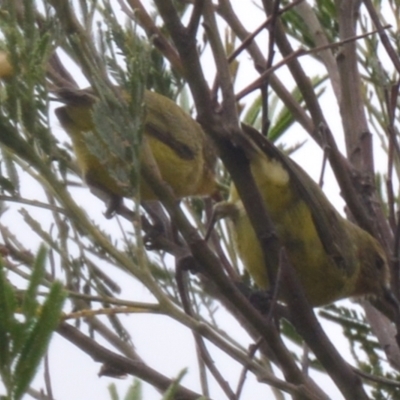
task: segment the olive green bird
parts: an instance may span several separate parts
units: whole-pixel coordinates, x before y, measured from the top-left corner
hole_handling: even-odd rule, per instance
[[[212,195],[217,191],[217,185],[214,172],[216,156],[213,146],[201,128],[199,124],[171,100],[157,93],[146,90],[143,98],[145,109],[144,132],[143,139],[149,147],[162,179],[169,184],[177,198]],[[61,125],[71,138],[78,165],[87,184],[94,192],[103,194],[111,197],[111,208],[118,206],[118,202],[128,194],[127,188],[117,181],[109,172],[110,164],[114,168],[123,168],[122,162],[115,157],[104,162],[91,152],[85,138],[85,133],[90,132],[96,134],[96,128],[92,116],[92,112],[96,99],[90,89],[78,91],[58,91],[57,96],[67,104],[56,109],[55,113]],[[140,183],[141,200],[156,200],[156,196],[146,182],[142,179]]]
[[[318,185],[292,160],[281,152],[271,143],[250,127],[244,129],[250,137],[251,151],[247,151],[252,175],[259,190],[282,245],[286,248],[288,257],[298,276],[307,298],[312,306],[321,306],[343,298],[373,294],[384,297],[389,290],[389,270],[385,254],[379,243],[371,235],[340,215],[328,200]],[[277,267],[264,257],[257,237],[234,185],[232,185],[230,195],[230,215],[233,222],[235,240],[238,253],[244,265],[258,286],[263,289],[269,288],[268,267],[276,273]]]
[[[217,192],[217,184],[214,170],[216,162],[216,153],[211,141],[205,134],[199,124],[174,102],[166,97],[151,91],[145,90],[143,99],[145,110],[143,145],[140,157],[151,157],[157,166],[161,178],[168,183],[177,198],[212,195]],[[92,89],[77,90],[65,88],[53,91],[64,105],[56,109],[55,113],[61,125],[70,136],[77,162],[84,179],[92,191],[108,203],[108,209],[105,216],[111,216],[122,203],[122,197],[130,197],[132,192],[126,183],[119,182],[110,172],[110,168],[116,170],[125,168],[123,161],[112,155],[105,160],[99,159],[90,149],[85,138],[86,134],[90,132],[98,139],[98,146],[104,150],[99,153],[106,154],[110,153],[97,131],[93,118],[93,108],[98,100]],[[10,78],[13,74],[13,69],[6,52],[0,50],[0,79]],[[141,200],[153,200],[158,199],[147,183],[141,178],[140,185]],[[124,100],[131,101],[128,95],[121,91]]]

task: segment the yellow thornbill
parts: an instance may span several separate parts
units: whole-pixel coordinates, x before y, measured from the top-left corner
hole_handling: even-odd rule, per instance
[[[261,137],[262,149],[253,142],[253,150],[249,153],[251,171],[280,240],[285,247],[290,261],[295,270],[311,306],[321,306],[343,298],[370,294],[383,295],[389,290],[389,270],[384,252],[375,238],[340,215],[328,200],[320,188],[298,165],[269,142]],[[245,267],[259,287],[265,289],[269,287],[267,268],[277,271],[277,265],[268,265],[269,261],[264,259],[259,242],[234,185],[232,185],[230,194],[231,214],[236,240],[237,249]],[[262,137],[252,129],[249,134],[258,142],[257,136]],[[328,233],[324,228],[329,228]]]
[[[161,178],[171,186],[177,198],[192,196],[204,196],[213,194],[218,190],[214,172],[216,157],[213,145],[201,128],[199,124],[171,100],[159,94],[146,90],[143,99],[146,111],[145,115],[143,140],[158,168]],[[85,139],[85,134],[90,131],[99,142],[99,146],[104,149],[107,155],[106,144],[101,140],[93,120],[93,107],[98,100],[91,89],[78,90],[62,89],[56,92],[59,98],[65,105],[56,109],[55,113],[62,126],[71,138],[78,165],[87,184],[98,195],[110,204],[106,215],[110,216],[118,207],[130,190],[115,179],[109,171],[110,167],[117,169],[124,168],[123,162],[115,156],[105,160],[101,160],[91,152]],[[0,50],[0,79],[12,76],[13,70],[5,52]],[[157,198],[143,179],[140,183],[141,200],[152,200]],[[123,93],[125,100],[129,102],[129,97]]]
[[[144,139],[148,144],[163,180],[171,186],[177,198],[192,196],[202,196],[214,194],[217,188],[214,172],[216,158],[213,146],[202,130],[199,124],[171,100],[159,94],[146,90],[144,94],[144,104],[146,108],[144,126]],[[85,132],[92,132],[96,135],[96,128],[92,118],[92,109],[96,100],[89,89],[68,94],[68,98],[62,98],[67,104],[54,110],[61,124],[71,138],[78,164],[87,183],[91,188],[118,198],[125,197],[126,189],[117,182],[108,171],[109,166],[124,168],[120,160],[110,158],[105,164],[93,154],[88,147],[85,140]],[[153,200],[157,197],[143,179],[140,183],[140,191],[142,200]]]

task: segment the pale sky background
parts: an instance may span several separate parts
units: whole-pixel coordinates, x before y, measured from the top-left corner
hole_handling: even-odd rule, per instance
[[[120,316],[130,332],[141,357],[151,366],[170,377],[174,377],[184,368],[188,367],[188,372],[183,381],[184,386],[194,390],[200,390],[196,360],[192,357],[195,352],[194,341],[189,331],[168,318],[157,315],[129,315],[128,317]],[[85,400],[89,399],[106,400],[110,398],[106,388],[111,383],[116,383],[121,399],[134,378],[120,380],[97,376],[101,365],[92,361],[89,356],[55,333],[50,347],[49,358],[53,393],[56,400]],[[297,126],[282,139],[286,143],[291,144],[307,139],[307,143],[292,156],[314,179],[318,179],[321,167],[322,153],[312,140]],[[105,230],[119,232],[116,221],[103,218],[104,206],[102,202],[90,194],[88,188],[74,189],[74,196],[95,221],[100,221]],[[263,21],[263,13],[253,6],[251,0],[232,0],[233,5],[237,8],[239,16],[250,32]],[[115,269],[114,277],[123,287],[122,299],[148,301],[152,298],[140,283],[133,287],[131,278],[126,286],[125,274]],[[339,146],[343,148],[340,125],[336,103],[329,87],[322,100],[324,109],[329,111],[326,115],[331,128],[339,142]],[[217,350],[213,352],[217,365],[230,381],[234,389],[242,368],[233,360]],[[219,306],[218,318],[223,329],[230,332],[242,344],[251,344],[246,334],[232,317]],[[270,398],[268,385],[257,383],[249,372],[241,399],[245,400],[264,399]],[[338,188],[329,169],[325,178],[325,192],[341,213],[344,204],[338,192]],[[251,62],[244,60],[241,67],[236,87],[239,91],[256,77]],[[2,223],[16,228],[20,219],[16,214],[22,206],[10,204],[10,211],[3,216]],[[330,394],[334,400],[343,398],[325,375],[313,373],[313,376],[322,388],[332,387]],[[324,322],[328,334],[337,345],[342,332],[336,325]],[[51,220],[46,211],[23,206],[38,218],[45,227]],[[144,385],[144,400],[159,400],[162,396],[148,385]],[[22,228],[26,233],[26,243],[38,243],[29,247],[34,250],[39,244],[39,239],[22,223]],[[304,56],[301,61],[307,68],[323,71],[319,65],[308,58]],[[68,138],[62,131],[57,121],[53,118],[54,130],[57,136],[67,142]],[[36,389],[43,387],[43,370],[40,370],[32,386]],[[342,355],[350,362],[351,357],[347,346],[347,342],[343,341],[340,350]],[[212,390],[214,400],[225,398],[220,392]],[[283,68],[277,73],[286,79],[292,81]],[[32,198],[31,186],[26,186],[25,193],[27,198]],[[211,83],[215,72],[210,68],[208,75]],[[111,266],[103,265],[106,272],[110,271]],[[265,40],[265,36],[259,36],[258,40]],[[244,59],[250,59],[245,54]]]

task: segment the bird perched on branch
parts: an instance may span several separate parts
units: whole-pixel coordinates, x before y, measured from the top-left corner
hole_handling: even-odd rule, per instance
[[[281,243],[285,248],[290,261],[309,301],[312,306],[321,306],[343,298],[372,294],[385,296],[389,290],[389,270],[385,254],[377,240],[364,230],[341,216],[335,209],[317,184],[292,160],[256,131],[249,127],[245,128],[250,146],[245,151],[250,164],[251,171]],[[265,260],[258,239],[234,185],[232,185],[228,208],[233,224],[238,253],[244,265],[258,286],[263,289],[269,288],[268,269],[276,274],[278,265],[271,265],[269,258]]]
[[[153,157],[162,179],[169,184],[177,198],[192,196],[203,196],[215,194],[217,188],[214,170],[216,159],[214,148],[198,123],[171,100],[157,93],[146,90],[143,99],[145,110],[144,130],[143,141],[150,151],[146,157]],[[106,143],[102,142],[100,136],[96,135],[97,129],[92,116],[92,111],[97,99],[89,89],[73,92],[64,90],[57,92],[58,97],[66,104],[54,110],[62,126],[71,138],[78,163],[87,184],[95,191],[111,196],[110,211],[117,205],[121,198],[127,195],[127,188],[110,173],[109,169],[123,168],[121,161],[116,157],[109,157],[105,162],[92,152],[85,138],[86,132],[92,132],[99,141],[101,147],[105,149]],[[140,183],[141,200],[153,200],[158,198],[143,179]],[[140,157],[144,156],[142,151]]]
[[[172,189],[177,198],[212,195],[217,191],[217,185],[214,172],[216,155],[213,145],[198,123],[173,101],[162,95],[145,89],[143,96],[144,112],[142,148],[139,152],[139,159],[150,158],[158,168],[159,175]],[[110,146],[99,133],[99,129],[94,120],[94,109],[99,99],[91,88],[81,90],[63,88],[54,92],[64,105],[55,110],[56,115],[62,126],[71,138],[78,165],[86,182],[92,191],[108,203],[107,217],[111,216],[122,203],[122,197],[132,197],[132,187],[118,179],[118,170],[128,172],[125,162],[110,151]],[[13,76],[13,69],[6,52],[0,50],[0,80]],[[141,200],[153,200],[157,197],[143,178],[140,182]],[[122,90],[115,88],[126,102],[130,102],[129,96]],[[95,146],[88,145],[88,133],[96,141]],[[127,152],[130,140],[118,144]],[[97,155],[92,147],[97,148]]]

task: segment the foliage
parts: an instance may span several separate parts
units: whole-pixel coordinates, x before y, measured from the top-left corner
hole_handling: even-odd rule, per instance
[[[285,1],[178,1],[166,0],[86,1],[44,0],[40,2],[7,0],[1,3],[0,24],[4,48],[15,72],[0,84],[0,193],[2,265],[0,269],[0,372],[7,399],[21,398],[25,392],[33,396],[32,381],[54,330],[90,358],[102,364],[100,375],[115,378],[131,375],[137,379],[125,392],[124,399],[147,399],[145,382],[158,390],[154,398],[172,399],[221,398],[253,398],[262,392],[269,398],[322,399],[332,396],[319,377],[330,376],[336,389],[345,399],[398,398],[400,354],[394,335],[396,320],[377,299],[362,302],[365,312],[348,303],[323,307],[315,320],[315,310],[301,304],[293,307],[277,302],[268,313],[260,313],[237,290],[236,283],[242,280],[253,297],[255,286],[237,258],[230,221],[218,222],[207,244],[203,239],[212,217],[213,200],[209,197],[177,200],[149,171],[147,161],[141,158],[145,89],[150,89],[173,99],[198,120],[219,151],[217,174],[220,185],[219,199],[227,200],[231,181],[240,186],[245,180],[246,160],[241,156],[240,121],[253,126],[292,155],[301,147],[304,154],[313,138],[329,162],[346,203],[349,217],[380,240],[392,262],[392,271],[398,271],[398,176],[400,171],[397,120],[400,42],[397,28],[399,8],[396,2],[308,1],[292,3]],[[102,216],[103,203],[90,194],[81,176],[70,142],[54,117],[55,99],[62,90],[91,86],[99,99],[92,112],[98,135],[85,134],[85,142],[100,162],[116,156],[125,168],[110,168],[110,175],[128,184],[134,198],[139,180],[146,176],[161,202],[140,203],[138,199],[125,199],[125,206],[110,222]],[[147,362],[144,347],[135,348],[136,336],[148,328],[139,322],[144,315],[151,321],[147,339],[170,340],[168,361],[182,373],[165,371],[161,361]],[[175,334],[164,329],[165,320],[192,335],[195,345],[189,350],[172,345]],[[328,333],[331,326],[339,326],[351,353],[345,361],[339,341]],[[245,3],[257,18],[245,27],[245,16],[236,3]],[[108,398],[120,399],[121,387],[117,382],[109,388]],[[393,274],[391,286],[397,296],[399,288],[398,275]],[[270,21],[250,40],[257,22]],[[35,258],[31,254],[38,243],[45,243],[49,255],[42,246]],[[372,317],[371,310],[381,309],[388,317]],[[188,353],[198,366],[186,369]],[[123,87],[131,101],[121,96],[115,85]],[[304,315],[303,327],[296,325],[296,315]],[[262,226],[265,214],[254,207]],[[383,30],[375,22],[396,24]],[[323,167],[315,165],[306,171],[312,174]],[[314,152],[304,157],[304,164],[315,157]],[[372,144],[372,137],[378,138],[382,148]],[[46,398],[53,398],[46,380]],[[287,10],[277,13],[276,5]],[[59,322],[62,309],[65,321]],[[69,302],[62,303],[66,292]]]
[[[42,245],[32,265],[32,272],[29,278],[28,287],[18,295],[6,275],[6,270],[1,262],[0,267],[0,283],[1,287],[0,316],[0,336],[2,345],[0,347],[0,375],[5,387],[8,400],[21,399],[26,392],[47,349],[52,333],[59,323],[64,297],[62,285],[58,282],[53,283],[41,304],[38,300],[39,295],[38,291],[45,274],[46,250]]]

